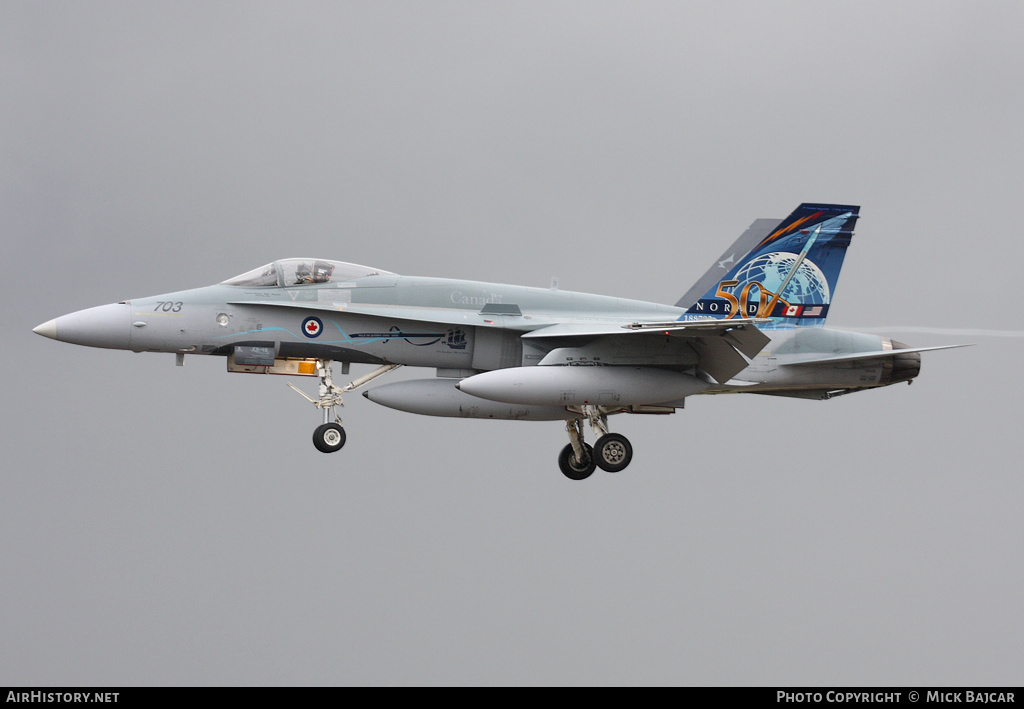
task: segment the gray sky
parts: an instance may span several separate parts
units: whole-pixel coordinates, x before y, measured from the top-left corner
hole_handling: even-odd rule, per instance
[[[1024,6],[1014,2],[629,2],[33,3],[0,0],[0,206],[8,296],[3,310],[3,474],[0,478],[0,685],[325,684],[1014,685],[1021,681],[1024,583],[1019,366],[1024,348],[1013,283],[1023,259],[1014,210],[1021,204]],[[280,257],[314,255],[418,274],[540,285],[673,303],[754,217],[783,217],[804,200],[863,205],[829,325],[878,329],[914,345],[977,342],[977,347],[927,354],[917,382],[823,402],[757,397],[698,397],[674,417],[614,417],[637,451],[628,471],[573,483],[559,473],[555,457],[566,441],[562,424],[447,420],[411,416],[349,396],[344,451],[325,457],[309,441],[319,415],[277,377],[225,375],[223,359],[109,352],[52,342],[31,333],[36,324],[79,308],[214,283]]]

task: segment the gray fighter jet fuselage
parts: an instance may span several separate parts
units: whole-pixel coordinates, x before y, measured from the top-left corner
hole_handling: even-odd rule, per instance
[[[434,369],[436,376],[378,386],[363,393],[369,400],[410,413],[455,417],[565,421],[570,440],[558,460],[563,473],[574,479],[586,478],[598,466],[615,473],[632,459],[632,447],[622,435],[608,432],[607,416],[617,413],[672,413],[694,394],[746,392],[820,399],[914,379],[920,371],[920,351],[885,337],[830,329],[823,326],[857,212],[856,206],[803,204],[787,220],[758,220],[675,306],[566,291],[459,280],[404,276],[355,264],[310,258],[277,261],[216,285],[100,306],[58,317],[35,328],[40,335],[75,344],[143,352],[176,353],[180,365],[186,355],[226,356],[229,371],[314,376],[320,379],[319,396],[302,395],[323,411],[323,423],[314,433],[314,445],[325,453],[342,448],[346,437],[336,413],[344,394],[401,365]],[[344,387],[334,385],[332,363],[378,365],[375,370]],[[584,422],[589,423],[597,439],[593,447],[584,442]]]

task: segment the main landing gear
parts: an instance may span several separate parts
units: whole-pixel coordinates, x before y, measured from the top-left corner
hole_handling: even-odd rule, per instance
[[[621,471],[627,467],[632,457],[632,448],[627,438],[620,434],[609,432],[607,426],[607,414],[601,411],[599,407],[588,405],[582,407],[582,413],[586,415],[596,439],[594,447],[584,442],[584,423],[582,419],[570,419],[565,422],[570,442],[561,452],[558,459],[559,466],[564,475],[573,480],[581,480],[590,476],[597,467],[612,473]]]
[[[317,375],[320,379],[319,399],[314,399],[290,383],[288,385],[315,406],[323,411],[323,423],[314,430],[313,437],[313,444],[322,453],[331,453],[340,450],[346,442],[346,437],[337,408],[344,406],[342,395],[358,388],[372,380],[402,365],[395,364],[382,366],[340,388],[332,382],[332,360],[317,360]],[[330,421],[332,414],[334,419]]]

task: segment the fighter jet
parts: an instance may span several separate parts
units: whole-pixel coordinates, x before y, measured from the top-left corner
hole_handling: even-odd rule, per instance
[[[33,328],[41,336],[85,346],[175,354],[180,366],[186,355],[225,356],[228,371],[318,377],[320,383],[315,397],[293,387],[323,413],[312,442],[324,454],[340,450],[347,440],[339,413],[344,395],[403,365],[434,369],[436,376],[385,384],[363,391],[368,400],[405,412],[444,417],[564,421],[569,441],[558,456],[559,469],[571,480],[585,479],[597,468],[616,473],[629,466],[634,452],[628,439],[609,430],[608,417],[615,414],[670,414],[684,407],[688,396],[744,392],[819,400],[913,380],[920,372],[921,352],[947,347],[910,347],[891,338],[825,328],[841,267],[859,215],[859,206],[803,203],[785,219],[757,219],[674,306],[552,289],[394,274],[386,270],[319,258],[288,258],[268,264],[215,285],[94,307],[58,317]],[[342,387],[333,383],[334,362],[348,375],[350,363],[378,365],[374,370]],[[595,438],[593,446],[584,440],[587,426]]]

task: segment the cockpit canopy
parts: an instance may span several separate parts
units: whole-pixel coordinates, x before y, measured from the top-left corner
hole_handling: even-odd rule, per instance
[[[222,282],[223,285],[254,287],[286,287],[334,282],[341,282],[372,275],[393,275],[391,272],[351,263],[311,258],[294,258],[276,261]]]

